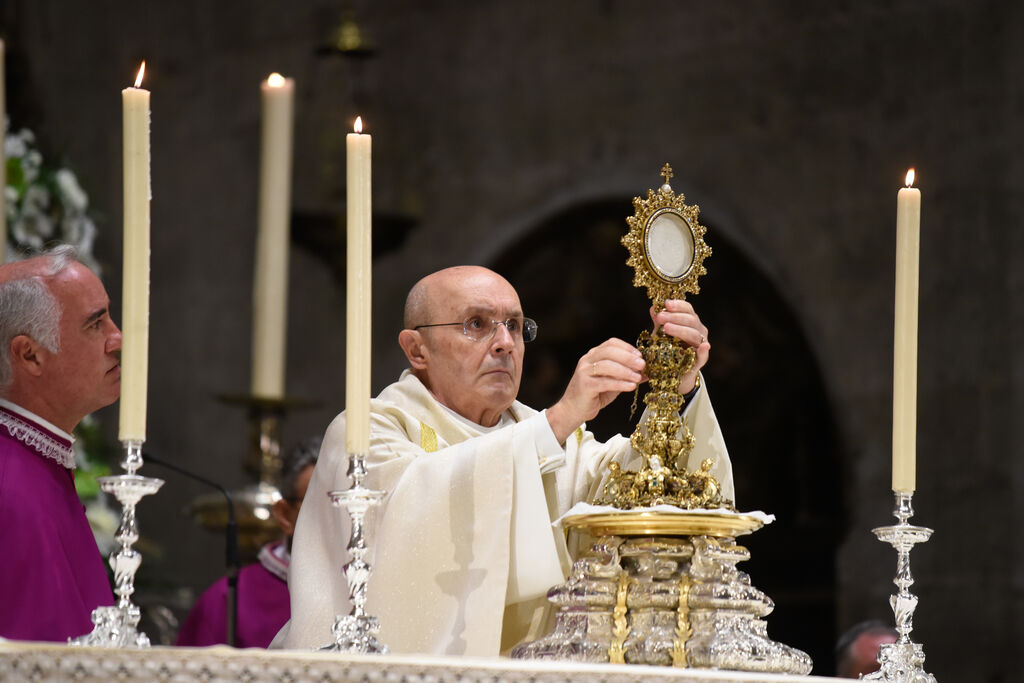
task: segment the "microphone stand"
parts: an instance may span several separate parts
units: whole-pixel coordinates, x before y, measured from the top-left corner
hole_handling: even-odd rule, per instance
[[[146,462],[156,464],[171,470],[216,489],[223,495],[226,501],[228,519],[225,531],[226,560],[228,589],[227,596],[227,643],[233,647],[237,647],[237,615],[238,577],[240,566],[238,551],[238,528],[233,500],[229,492],[221,485],[172,463],[155,456],[147,451],[144,456]]]

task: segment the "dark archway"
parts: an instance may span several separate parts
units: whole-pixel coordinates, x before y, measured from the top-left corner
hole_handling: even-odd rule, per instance
[[[702,216],[712,251],[699,295],[690,298],[710,330],[712,358],[704,373],[733,461],[740,509],[759,509],[777,515],[777,522],[739,541],[752,551],[752,560],[741,566],[776,603],[776,611],[767,619],[770,637],[805,650],[815,659],[815,673],[832,675],[836,632],[825,625],[836,624],[835,558],[843,523],[839,479],[840,449],[836,423],[815,358],[797,320],[775,285],[713,227],[713,217]],[[529,405],[546,407],[558,399],[581,354],[613,335],[632,342],[640,331],[650,326],[646,293],[632,286],[633,271],[625,264],[627,253],[619,241],[627,229],[625,217],[633,213],[630,199],[581,204],[550,218],[510,247],[493,264],[519,291],[525,312],[540,323],[540,336],[528,349],[520,398]],[[631,433],[636,417],[630,418],[631,396],[621,396],[588,426],[602,439],[616,432]]]

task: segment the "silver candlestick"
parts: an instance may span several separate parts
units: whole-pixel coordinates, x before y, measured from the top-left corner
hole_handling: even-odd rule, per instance
[[[352,485],[348,490],[327,492],[333,506],[346,508],[351,521],[351,533],[347,549],[352,559],[342,568],[349,588],[351,610],[348,615],[338,615],[332,628],[335,641],[319,649],[326,651],[365,654],[389,654],[388,648],[377,640],[379,625],[377,618],[366,614],[365,609],[367,585],[372,569],[364,559],[367,551],[364,530],[364,518],[369,509],[379,504],[386,493],[365,488],[362,483],[366,473],[364,454],[350,454],[348,475],[352,480]]]
[[[139,537],[135,516],[135,506],[143,496],[155,493],[163,484],[164,480],[140,476],[135,473],[142,464],[142,440],[124,440],[126,455],[121,464],[126,474],[97,478],[102,490],[115,496],[122,506],[122,518],[115,536],[121,547],[109,557],[109,563],[114,572],[115,588],[118,599],[116,606],[101,606],[93,610],[91,617],[94,627],[91,633],[67,641],[70,645],[115,648],[150,647],[149,637],[136,629],[141,615],[138,607],[131,602],[136,572],[141,563],[141,555],[132,547]]]
[[[909,554],[915,544],[928,541],[934,530],[909,524],[908,519],[913,516],[912,493],[895,492],[895,515],[899,521],[897,525],[875,528],[873,532],[879,540],[891,544],[898,553],[897,575],[893,581],[899,589],[898,594],[890,596],[890,603],[894,613],[896,626],[899,637],[895,643],[881,645],[878,660],[881,666],[880,670],[863,678],[864,680],[883,681],[890,683],[936,683],[935,677],[923,671],[924,655],[922,645],[911,642],[910,635],[913,627],[912,620],[919,599],[908,590],[914,582],[911,574]]]

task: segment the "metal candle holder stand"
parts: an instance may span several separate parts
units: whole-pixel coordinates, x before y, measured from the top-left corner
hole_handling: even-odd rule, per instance
[[[286,417],[290,411],[315,407],[317,403],[301,399],[289,398],[275,399],[243,394],[229,394],[216,397],[224,403],[241,406],[246,409],[249,425],[249,447],[242,468],[255,478],[255,482],[229,493],[237,510],[238,537],[244,557],[253,559],[261,546],[279,537],[280,531],[273,519],[271,510],[275,502],[281,498],[276,485],[281,471],[281,430]],[[200,496],[191,503],[190,512],[200,525],[212,531],[222,531],[228,523],[227,506],[222,494],[212,493]]]
[[[913,516],[912,493],[895,492],[895,504],[894,515],[900,521],[896,525],[874,528],[873,532],[879,540],[891,544],[898,554],[897,573],[893,582],[899,589],[898,594],[890,596],[890,604],[894,612],[896,627],[899,636],[897,642],[881,645],[878,660],[882,668],[863,679],[891,683],[936,683],[935,677],[923,671],[924,655],[922,645],[911,642],[910,635],[913,627],[912,620],[919,599],[908,590],[914,582],[910,569],[909,554],[915,544],[927,542],[933,533],[932,529],[909,524],[908,519]]]
[[[297,407],[304,407],[303,403],[294,399],[272,399],[249,395],[233,395],[221,397],[224,402],[245,407],[250,425],[250,445],[249,452],[243,464],[244,469],[256,478],[256,483],[234,493],[254,514],[253,523],[267,522],[267,527],[272,528],[268,515],[270,508],[280,496],[277,486],[281,468],[281,429],[288,411]]]
[[[366,513],[381,501],[386,492],[367,489],[362,484],[366,471],[364,454],[352,453],[349,459],[348,475],[352,480],[352,486],[347,490],[338,490],[327,492],[333,505],[347,509],[351,523],[351,532],[347,549],[351,558],[342,568],[348,585],[351,608],[349,615],[337,615],[332,630],[335,641],[319,649],[323,651],[363,654],[389,654],[387,646],[378,641],[379,623],[376,617],[367,614],[365,610],[367,586],[372,569],[364,559],[367,551],[363,524]]]
[[[141,563],[141,555],[132,547],[139,537],[135,516],[135,506],[142,497],[155,493],[165,483],[161,479],[145,477],[135,474],[143,463],[142,452],[143,440],[125,440],[124,444],[126,455],[121,464],[126,474],[98,478],[102,490],[115,496],[122,506],[122,517],[115,536],[121,547],[109,557],[109,563],[114,573],[115,589],[118,599],[116,606],[101,606],[93,610],[91,618],[95,628],[88,634],[68,640],[68,645],[114,648],[145,648],[150,646],[149,638],[137,629],[141,614],[138,606],[132,603],[131,597],[134,592],[134,577]]]
[[[250,428],[250,450],[242,467],[257,480],[253,483],[231,493],[241,511],[242,539],[247,552],[251,554],[264,544],[279,536],[280,532],[272,517],[272,507],[282,497],[277,487],[282,465],[281,442],[281,430],[288,411],[302,404],[292,399],[268,399],[252,396],[244,396],[231,401],[246,406]]]

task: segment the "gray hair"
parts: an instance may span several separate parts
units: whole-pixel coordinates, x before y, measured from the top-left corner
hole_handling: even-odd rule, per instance
[[[73,245],[65,244],[60,244],[50,249],[31,256],[31,258],[40,258],[45,259],[46,266],[41,276],[48,278],[56,276],[72,263],[81,263],[78,250]]]
[[[294,503],[297,498],[297,480],[305,469],[316,464],[321,446],[321,437],[309,437],[298,444],[285,454],[282,460],[282,465],[279,480],[279,490],[283,498],[288,501]]]
[[[0,391],[6,390],[13,380],[13,374],[10,344],[15,337],[25,335],[32,338],[53,354],[60,350],[60,335],[59,326],[62,309],[60,303],[47,286],[44,280],[55,276],[78,259],[77,251],[71,245],[62,245],[34,257],[44,259],[42,268],[32,275],[0,283],[0,366]]]

